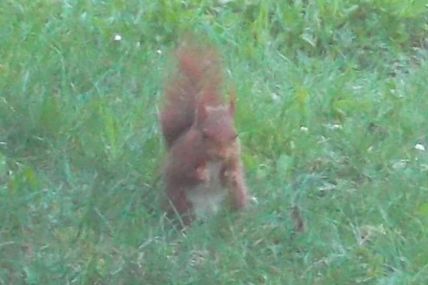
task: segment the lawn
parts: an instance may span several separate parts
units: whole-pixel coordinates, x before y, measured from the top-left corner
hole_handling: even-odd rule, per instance
[[[396,0],[232,1],[67,0],[2,0],[0,8],[0,284],[354,284],[428,284],[428,7],[425,0],[403,1]],[[173,69],[172,51],[182,35],[189,31],[203,36],[223,54],[227,84],[237,91],[237,121],[249,189],[255,198],[250,207],[239,214],[225,211],[203,223],[196,223],[184,233],[170,226],[159,206],[163,186],[161,172],[165,151],[157,118],[166,74]]]

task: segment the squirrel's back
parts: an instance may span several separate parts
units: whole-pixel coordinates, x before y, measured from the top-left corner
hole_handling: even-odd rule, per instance
[[[164,103],[160,113],[160,121],[164,137],[168,148],[171,147],[176,140],[191,127],[194,122],[197,105],[201,103],[208,105],[219,105],[222,101],[221,91],[222,77],[220,59],[215,50],[209,46],[199,45],[193,41],[188,39],[182,43],[175,53],[177,61],[177,67],[175,72],[167,82],[164,92]]]

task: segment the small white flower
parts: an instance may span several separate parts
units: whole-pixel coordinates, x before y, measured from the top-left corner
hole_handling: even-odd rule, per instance
[[[271,96],[272,100],[276,102],[280,101],[280,96],[273,92],[272,91]]]
[[[157,54],[161,55],[162,54],[162,50],[161,49],[157,49],[156,52]]]
[[[257,205],[259,202],[256,196],[250,196],[250,201],[255,204]]]
[[[113,39],[115,40],[113,41],[121,41],[122,40],[122,36],[119,34],[115,34]]]
[[[424,151],[425,151],[425,146],[419,143],[415,145],[414,148],[415,150]]]
[[[339,130],[343,128],[341,124],[326,124],[326,127],[331,130]]]
[[[300,129],[301,131],[307,133],[308,132],[308,128],[305,126],[301,126]]]

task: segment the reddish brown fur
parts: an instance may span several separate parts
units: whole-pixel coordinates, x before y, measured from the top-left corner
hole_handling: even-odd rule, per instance
[[[182,218],[185,224],[189,224],[194,218],[194,206],[188,196],[191,191],[216,191],[213,180],[220,181],[221,187],[227,189],[233,209],[240,209],[248,205],[248,196],[244,178],[244,173],[240,159],[240,148],[234,124],[235,103],[233,98],[229,104],[224,103],[222,95],[222,75],[220,71],[220,59],[212,48],[199,46],[193,43],[187,42],[180,47],[176,53],[178,61],[178,69],[176,73],[166,86],[165,93],[165,102],[160,115],[160,120],[163,133],[168,149],[168,157],[165,169],[166,192],[168,200],[168,205],[167,209],[169,213],[178,213]],[[220,171],[214,173],[208,165],[217,165],[220,163]]]
[[[220,62],[218,56],[212,48],[198,46],[191,42],[184,42],[176,52],[176,56],[178,61],[178,70],[172,79],[166,84],[165,91],[165,105],[163,110],[160,115],[161,125],[167,146],[171,147],[172,143],[192,125],[194,120],[194,115],[197,105],[197,99],[200,95],[200,91],[204,90],[203,102],[211,104],[217,104],[221,102],[221,97],[218,93],[218,88],[222,83],[222,79],[219,66]]]

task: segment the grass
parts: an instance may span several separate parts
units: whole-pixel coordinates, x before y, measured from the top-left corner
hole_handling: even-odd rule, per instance
[[[428,120],[427,7],[425,1],[330,0],[310,1],[126,1],[5,1],[0,2],[0,263],[0,284],[428,284]],[[204,224],[196,224],[184,234],[168,227],[158,206],[162,185],[158,178],[164,154],[156,113],[161,97],[164,74],[172,67],[169,55],[180,34],[190,30],[206,35],[224,55],[230,85],[235,85],[239,97],[237,122],[243,144],[243,157],[252,194],[259,202],[240,214],[222,213]],[[296,231],[296,220],[304,219],[304,232]],[[294,208],[300,209],[300,215],[292,215]]]

